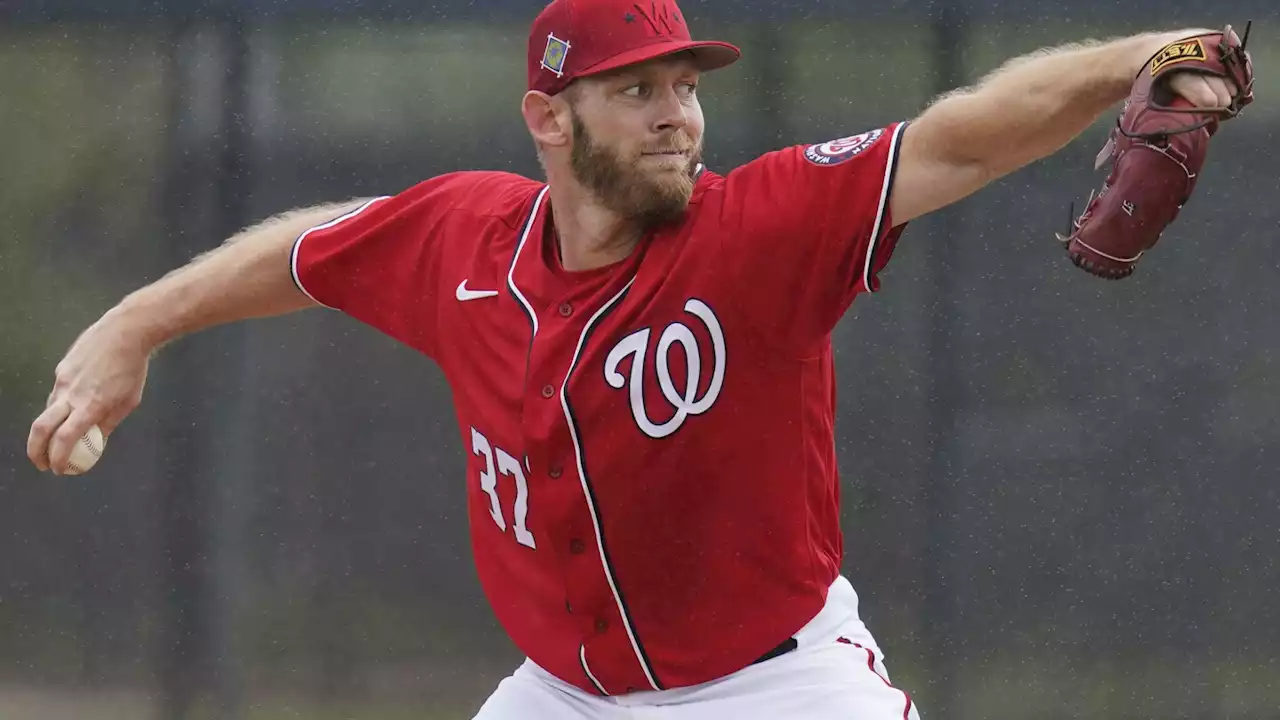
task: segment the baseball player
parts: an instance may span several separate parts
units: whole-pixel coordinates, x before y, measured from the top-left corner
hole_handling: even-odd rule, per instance
[[[1140,67],[1163,46],[1198,31],[1146,34],[1109,42],[1063,47],[1011,63],[975,86],[940,99],[917,117],[826,142],[783,148],[721,175],[702,163],[704,120],[697,93],[700,74],[733,64],[740,51],[726,42],[694,41],[674,0],[554,0],[533,22],[528,41],[528,91],[519,105],[546,175],[545,182],[502,172],[459,172],[433,177],[396,194],[287,212],[248,230],[185,267],[127,297],[80,336],[59,365],[48,407],[32,425],[28,453],[39,470],[65,471],[71,444],[95,422],[110,434],[140,401],[150,356],[161,344],[217,324],[322,306],[348,314],[434,359],[448,376],[466,449],[470,532],[480,580],[497,617],[527,659],[480,708],[481,720],[788,718],[888,720],[918,717],[910,695],[892,685],[877,643],[859,617],[857,593],[840,572],[843,551],[833,425],[835,383],[830,332],[857,295],[874,291],[906,224],[1062,147],[1125,95]],[[1183,72],[1171,87],[1197,107],[1228,106],[1238,89],[1222,78]]]

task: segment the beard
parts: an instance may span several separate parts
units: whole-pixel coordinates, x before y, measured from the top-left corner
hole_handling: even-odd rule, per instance
[[[645,230],[680,220],[686,211],[693,191],[697,169],[701,162],[702,152],[701,144],[694,145],[685,133],[678,133],[663,149],[691,150],[687,165],[675,172],[647,170],[640,165],[642,155],[640,151],[626,157],[611,147],[597,144],[576,112],[572,116],[575,139],[571,154],[571,167],[576,179],[593,193],[608,210],[637,223]]]

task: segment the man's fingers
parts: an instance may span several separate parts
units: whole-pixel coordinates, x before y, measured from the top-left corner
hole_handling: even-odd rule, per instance
[[[97,409],[92,406],[85,408],[79,408],[72,411],[61,425],[54,433],[50,442],[48,455],[49,465],[55,474],[64,474],[67,468],[72,450],[89,428],[99,420],[94,411]]]
[[[1235,86],[1233,82],[1227,78],[1213,77],[1206,77],[1202,79],[1207,91],[1206,95],[1211,95],[1213,106],[1220,108],[1226,108],[1230,106],[1235,93]]]
[[[1219,87],[1220,101],[1224,107],[1230,106],[1234,97],[1238,94],[1238,89],[1235,83],[1230,78],[1222,78],[1219,82]]]
[[[50,441],[55,432],[60,428],[71,412],[70,406],[65,400],[55,401],[51,398],[47,407],[32,425],[27,444],[28,457],[41,472],[49,471],[50,467],[48,454]]]
[[[1228,79],[1185,72],[1173,76],[1171,88],[1198,109],[1224,109],[1230,106],[1234,96],[1233,85]]]
[[[1206,84],[1210,92],[1213,96],[1213,101],[1216,107],[1227,107],[1230,103],[1230,94],[1226,87],[1225,83],[1219,78],[1206,78]]]
[[[1196,77],[1197,82],[1194,84],[1193,97],[1189,98],[1197,107],[1204,108],[1224,107],[1226,105],[1218,101],[1219,97],[1212,84],[1205,77]]]

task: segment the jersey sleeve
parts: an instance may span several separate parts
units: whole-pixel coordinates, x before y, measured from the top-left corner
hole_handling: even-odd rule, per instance
[[[735,229],[724,238],[723,261],[749,323],[801,353],[825,339],[859,293],[878,290],[878,275],[886,265],[906,224],[895,226],[889,210],[889,199],[898,157],[899,141],[907,123],[897,123],[849,137],[815,145],[799,145],[766,154],[730,173],[725,179],[724,226]]]
[[[426,354],[436,357],[439,279],[447,216],[469,187],[466,174],[450,174],[426,180],[398,194],[376,198],[332,220],[305,231],[296,239],[291,256],[293,279],[300,289],[317,303],[342,312]]]

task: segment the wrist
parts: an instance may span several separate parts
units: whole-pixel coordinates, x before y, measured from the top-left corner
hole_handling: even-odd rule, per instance
[[[157,305],[148,298],[145,289],[128,296],[103,316],[99,324],[108,328],[112,335],[119,337],[124,345],[138,348],[143,354],[150,354],[163,345],[174,339],[175,335],[170,327],[166,326],[162,321]]]

